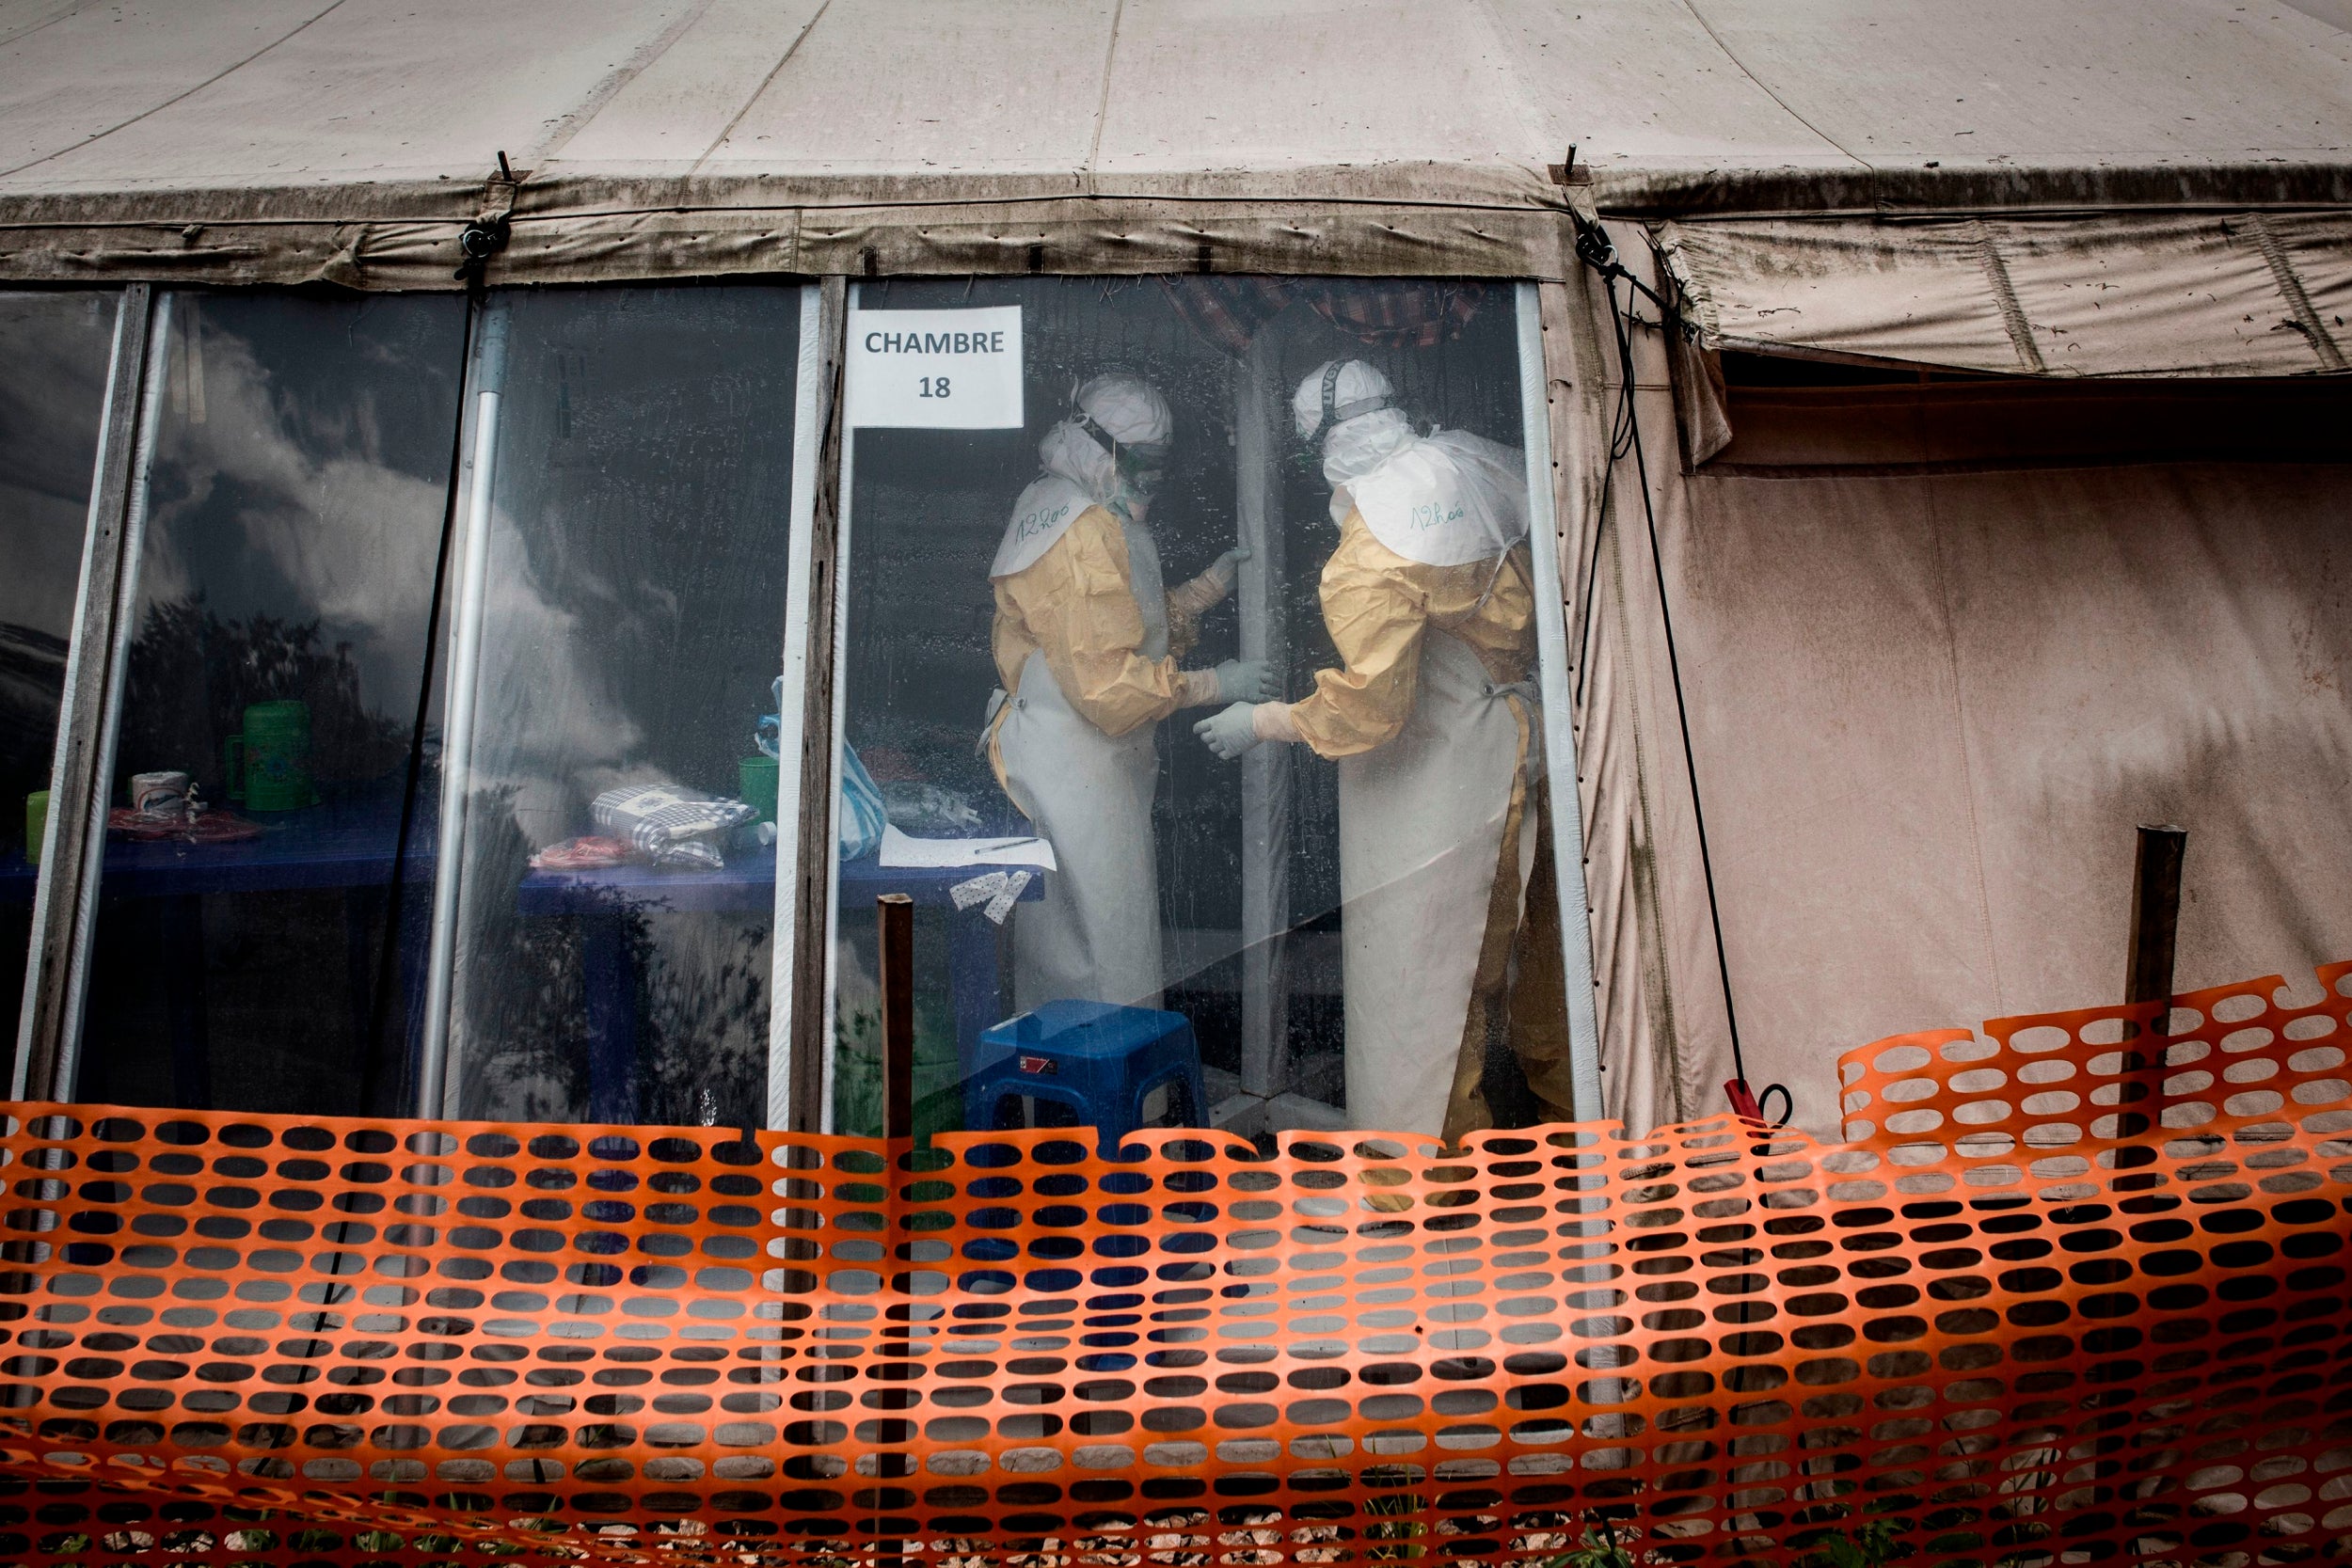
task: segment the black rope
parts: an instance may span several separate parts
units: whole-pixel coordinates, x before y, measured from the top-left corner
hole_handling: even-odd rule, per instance
[[[1630,275],[1616,256],[1613,245],[1599,226],[1573,214],[1577,232],[1576,248],[1580,259],[1600,274],[1607,293],[1621,376],[1620,407],[1624,414],[1623,431],[1613,430],[1608,472],[1604,480],[1604,499],[1617,463],[1629,448],[1634,459],[1648,536],[1689,785],[1736,1076],[1744,1084],[1746,1076],[1703,809],[1671,615],[1658,529],[1638,425],[1635,364],[1629,325],[1638,320],[1629,302],[1620,309],[1616,285],[1623,280],[1632,293],[1650,299],[1659,308],[1661,326],[1688,334],[1692,330],[1677,307]]]

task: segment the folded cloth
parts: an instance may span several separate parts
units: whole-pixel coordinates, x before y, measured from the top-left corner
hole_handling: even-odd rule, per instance
[[[757,815],[756,808],[741,800],[707,795],[674,784],[660,784],[621,787],[604,792],[592,802],[592,817],[598,830],[626,839],[657,864],[722,869],[725,862],[717,847],[705,839],[750,821]]]
[[[607,868],[626,863],[634,849],[629,840],[615,837],[588,835],[577,837],[543,849],[532,857],[530,863],[535,869],[547,871],[572,871]]]
[[[130,808],[111,808],[108,815],[108,833],[138,842],[151,842],[171,839],[198,845],[245,842],[262,836],[260,825],[224,811],[191,811],[181,805],[161,811],[145,812]]]
[[[714,845],[702,839],[685,839],[669,842],[646,852],[654,864],[687,869],[718,870],[724,868],[723,856]]]

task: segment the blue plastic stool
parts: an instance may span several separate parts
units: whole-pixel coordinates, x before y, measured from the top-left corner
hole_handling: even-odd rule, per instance
[[[1188,1021],[1177,1013],[1138,1007],[1073,1000],[1053,1002],[983,1030],[963,1066],[966,1129],[992,1132],[1003,1099],[1025,1096],[1071,1107],[1081,1124],[1095,1127],[1102,1146],[1116,1148],[1140,1123],[1145,1096],[1164,1084],[1182,1083],[1191,1124],[1200,1124],[1207,1110],[1196,1040]]]

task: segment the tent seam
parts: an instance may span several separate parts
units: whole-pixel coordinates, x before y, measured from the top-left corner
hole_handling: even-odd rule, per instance
[[[823,0],[816,11],[714,139],[696,159],[686,174],[689,179],[700,172],[720,146],[724,145],[744,119],[789,63],[830,8],[831,0]]]
[[[1630,738],[1630,809],[1625,814],[1615,936],[1621,944],[1630,917],[1630,995],[1624,1000],[1626,1062],[1615,1085],[1603,1085],[1603,1104],[1614,1087],[1621,1120],[1637,1111],[1645,1129],[1656,1125],[1656,1078],[1663,1075],[1677,1121],[1686,1120],[1689,1099],[1675,995],[1675,971],[1663,894],[1658,874],[1659,832],[1650,797],[1642,694],[1643,669],[1633,647],[1634,615],[1617,528],[1611,527],[1619,501],[1612,484],[1603,482],[1594,508],[1593,621],[1613,623],[1616,672],[1607,678],[1624,681],[1622,699],[1605,698],[1600,679],[1584,686],[1581,716],[1572,710],[1570,721],[1580,745],[1580,811],[1583,770],[1590,770],[1594,783],[1593,818],[1597,832],[1604,820],[1600,809],[1609,767],[1619,751],[1613,727],[1604,747],[1587,754],[1581,748],[1595,739],[1594,710],[1621,713]],[[1607,376],[1596,370],[1603,359],[1589,274],[1574,267],[1574,372],[1581,389],[1606,386]],[[1589,428],[1598,427],[1600,453],[1612,448],[1605,390],[1583,410]],[[1652,1103],[1634,1106],[1635,1049],[1645,1049]],[[1606,662],[1600,635],[1595,637],[1580,684]],[[1602,593],[1600,575],[1603,551],[1608,560],[1610,594]],[[1593,888],[1588,875],[1586,919],[1593,914]],[[1595,975],[1597,1005],[1600,965],[1596,950]],[[1613,979],[1619,949],[1612,947]],[[1618,1003],[1613,984],[1609,997],[1613,1009]],[[1604,482],[1614,466],[1602,463]]]
[[[2274,283],[2289,306],[2324,370],[2340,372],[2347,368],[2345,359],[2310,299],[2304,285],[2263,214],[2247,214],[2259,247],[2273,275]]]
[[[1990,230],[1982,221],[1971,220],[1966,227],[2012,346],[2027,374],[2046,375],[2049,370],[2033,338],[2031,325],[2017,295],[2009,270]]]
[[[179,103],[212,86],[288,41],[341,7],[345,0],[330,0],[329,4],[279,37],[210,76],[166,100],[79,141],[0,171],[0,178],[10,176],[77,150]]]
[[[90,9],[94,0],[80,0],[57,15],[11,34],[0,36],[0,47],[12,44],[80,15]]]
[[[531,150],[524,177],[559,156],[563,149],[599,116],[622,91],[666,54],[684,35],[703,20],[716,0],[698,0],[687,12],[640,51],[637,59],[612,71],[603,84],[588,94],[582,103],[564,118],[570,122],[545,142]]]
[[[1842,144],[1790,105],[1774,88],[1760,78],[1728,46],[1710,22],[1698,8],[1697,0],[1683,0],[1683,5],[1722,54],[1779,107],[1826,144],[1862,167],[1872,170],[1876,166]]]
[[[1104,59],[1101,88],[1089,147],[1082,168],[1088,189],[1091,190],[1108,110],[1112,81],[1112,69],[1123,18],[1124,0],[1116,0]]]
[[[1934,558],[1947,663],[1952,684],[1952,706],[1957,739],[1962,752],[1961,774],[1968,819],[1970,854],[1974,875],[1979,929],[1997,1011],[2005,1012],[2007,1006],[1998,966],[1984,864],[1984,848],[1975,776],[1975,764],[1969,740],[1963,696],[1963,677],[1943,531],[1933,483],[1922,481],[1920,485]],[[1923,461],[1928,451],[1925,406],[1914,405],[1914,422]]]
[[[793,202],[717,207],[646,206],[516,214],[517,223],[570,223],[587,219],[915,210],[1026,206],[1076,201],[1226,205],[1279,213],[1327,207],[1387,209],[1397,212],[1458,212],[1540,215],[1560,211],[1549,206],[1336,196],[1306,198],[1135,193],[1078,194],[1063,192],[976,198]],[[461,224],[467,219],[457,215],[344,214],[275,217],[190,218],[183,216],[11,218],[4,214],[8,198],[0,195],[0,230],[178,229],[192,221],[206,229],[313,227],[375,223]]]
[[[1628,721],[1632,731],[1635,805],[1639,830],[1629,832],[1629,872],[1632,879],[1637,970],[1654,967],[1653,1022],[1648,1031],[1654,1064],[1662,1055],[1677,1122],[1689,1120],[1679,1027],[1675,1002],[1671,942],[1657,863],[1661,838],[1651,807],[1636,662],[1632,647],[1632,608],[1626,584],[1620,530],[1609,530],[1603,541],[1609,552],[1618,610],[1616,641],[1626,666]],[[1650,953],[1643,953],[1645,933]]]
[[[1531,146],[1542,150],[1552,131],[1515,60],[1506,26],[1495,8],[1495,0],[1471,0],[1470,8],[1483,22],[1495,46],[1495,71],[1509,83],[1511,103]]]

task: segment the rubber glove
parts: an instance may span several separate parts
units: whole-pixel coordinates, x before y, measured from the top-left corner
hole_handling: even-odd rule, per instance
[[[1274,694],[1271,674],[1267,662],[1263,660],[1225,660],[1215,667],[1217,688],[1216,700],[1231,703],[1252,703],[1266,700]]]
[[[1229,761],[1237,759],[1260,743],[1254,728],[1253,715],[1255,704],[1239,702],[1196,723],[1193,732],[1221,759]]]
[[[1200,578],[1214,585],[1218,600],[1231,593],[1237,578],[1238,563],[1250,558],[1253,552],[1247,546],[1237,546],[1223,553],[1206,569],[1200,574]]]
[[[1167,593],[1166,602],[1173,619],[1193,621],[1230,594],[1237,578],[1237,562],[1249,558],[1251,551],[1241,546],[1223,553],[1206,570]]]

